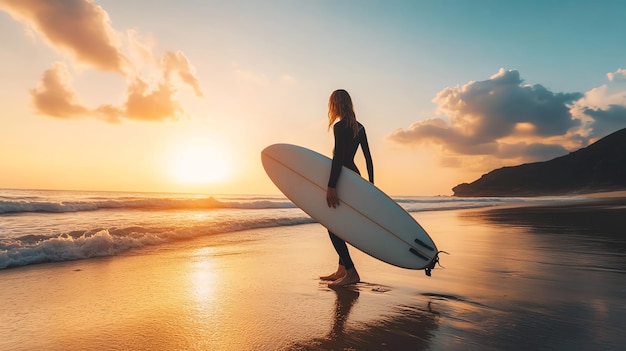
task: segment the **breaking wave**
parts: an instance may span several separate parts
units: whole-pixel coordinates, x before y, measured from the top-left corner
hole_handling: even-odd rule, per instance
[[[31,212],[54,213],[89,211],[112,209],[165,210],[188,209],[216,209],[221,208],[252,209],[293,208],[296,206],[286,199],[282,201],[271,200],[260,198],[256,200],[218,200],[213,197],[203,198],[131,198],[109,199],[95,199],[67,201],[60,201],[36,199],[27,199],[23,198],[13,199],[4,199],[0,196],[0,214],[9,213],[26,213]]]
[[[113,256],[134,249],[182,240],[187,240],[208,235],[260,228],[295,225],[315,222],[309,216],[287,218],[259,218],[246,221],[208,223],[200,225],[188,226],[153,227],[133,226],[122,228],[95,228],[88,230],[78,230],[55,235],[25,235],[20,237],[0,239],[0,269],[43,263],[57,262],[107,256]]]

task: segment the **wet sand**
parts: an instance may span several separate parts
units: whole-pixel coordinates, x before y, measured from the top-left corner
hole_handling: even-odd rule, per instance
[[[439,248],[451,254],[440,257],[445,269],[434,269],[432,278],[419,271],[410,271],[390,266],[352,249],[353,256],[363,282],[348,288],[331,290],[316,277],[333,271],[337,261],[325,230],[318,223],[232,233],[131,252],[122,256],[24,267],[0,271],[2,311],[0,322],[0,350],[459,350],[622,350],[626,345],[626,239],[626,198],[620,196],[602,197],[556,207],[534,206],[416,213],[416,217],[434,238]]]

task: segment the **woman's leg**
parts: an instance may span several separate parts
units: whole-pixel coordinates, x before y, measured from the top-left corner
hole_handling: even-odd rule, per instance
[[[339,266],[337,272],[327,278],[333,277],[337,279],[326,279],[329,280],[334,280],[329,285],[329,287],[336,287],[350,284],[359,283],[360,278],[354,267],[354,264],[350,256],[347,245],[344,241],[329,231],[330,238],[333,245],[339,256]]]
[[[349,253],[347,245],[344,240],[341,239],[331,232],[329,230],[329,235],[332,243],[335,249],[339,256],[339,265],[343,266],[346,270],[354,268],[354,265]]]
[[[325,276],[320,276],[320,280],[326,280],[333,281],[342,278],[346,273],[346,269],[343,261],[341,256],[344,256],[347,251],[347,247],[345,243],[340,238],[336,237],[333,233],[329,231],[329,234],[332,244],[339,256],[338,268],[335,272],[329,275]]]

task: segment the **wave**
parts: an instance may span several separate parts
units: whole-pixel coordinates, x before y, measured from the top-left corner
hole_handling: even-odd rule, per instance
[[[0,239],[0,269],[4,269],[41,263],[49,263],[117,255],[129,250],[183,240],[187,240],[214,234],[269,227],[298,225],[308,223],[314,223],[314,220],[307,216],[299,217],[267,218],[259,218],[248,221],[237,221],[206,224],[193,226],[165,227],[154,227],[132,226],[124,228],[95,228],[84,231],[72,231],[57,235],[27,235],[16,238],[10,238]]]
[[[3,222],[3,230],[0,234],[0,269],[49,262],[55,262],[116,255],[133,249],[181,240],[187,240],[208,235],[260,228],[287,226],[316,222],[283,196],[220,196],[173,194],[28,191],[4,191],[0,195],[0,218]],[[505,203],[534,201],[538,199],[504,198],[458,198],[441,196],[437,197],[395,197],[396,201],[409,212],[430,211],[493,206]],[[93,212],[101,210],[113,210],[105,213]],[[562,198],[546,199],[547,201],[561,200]]]
[[[112,193],[53,191],[31,191],[3,190],[0,194],[0,214],[39,213],[59,213],[106,210],[112,209],[123,210],[165,210],[240,209],[275,209],[296,208],[294,204],[283,196],[252,196],[248,195],[236,196],[222,196],[218,197],[174,194],[140,193]],[[405,197],[393,197],[400,205],[410,212],[481,207],[498,205],[505,203],[534,201],[539,198],[464,198],[445,196],[407,196]],[[544,198],[544,200],[564,199],[560,198]]]
[[[459,198],[444,196],[434,196],[432,197],[402,197],[394,198],[394,200],[408,212],[435,211],[476,208],[494,206],[509,203],[521,202],[525,200],[517,198]]]
[[[110,198],[63,201],[35,198],[0,199],[0,214],[34,213],[58,213],[90,211],[113,209],[143,210],[214,209],[269,209],[292,208],[296,207],[293,203],[285,198],[268,198],[264,197],[250,198],[231,198],[217,199],[213,197],[201,198]],[[449,197],[428,197],[426,198],[400,198],[395,200],[410,212],[425,210],[434,210],[488,206],[506,201],[501,199],[457,199]]]
[[[156,210],[199,209],[217,209],[221,208],[252,209],[295,208],[294,204],[287,200],[268,199],[264,198],[248,199],[219,200],[212,197],[206,198],[130,198],[108,199],[94,199],[67,201],[48,200],[35,198],[28,199],[24,198],[14,199],[0,199],[0,214],[37,212],[46,213],[57,213],[119,209]]]

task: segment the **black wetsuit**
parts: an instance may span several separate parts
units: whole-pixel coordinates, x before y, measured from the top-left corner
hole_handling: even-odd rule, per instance
[[[336,188],[343,165],[359,174],[360,173],[354,162],[354,157],[360,144],[365,158],[369,181],[374,184],[373,164],[364,126],[359,123],[357,136],[355,137],[352,129],[347,125],[346,120],[341,120],[333,126],[335,145],[328,187]],[[339,264],[348,269],[355,267],[352,261],[345,242],[330,231],[329,234],[333,245],[339,256]]]

